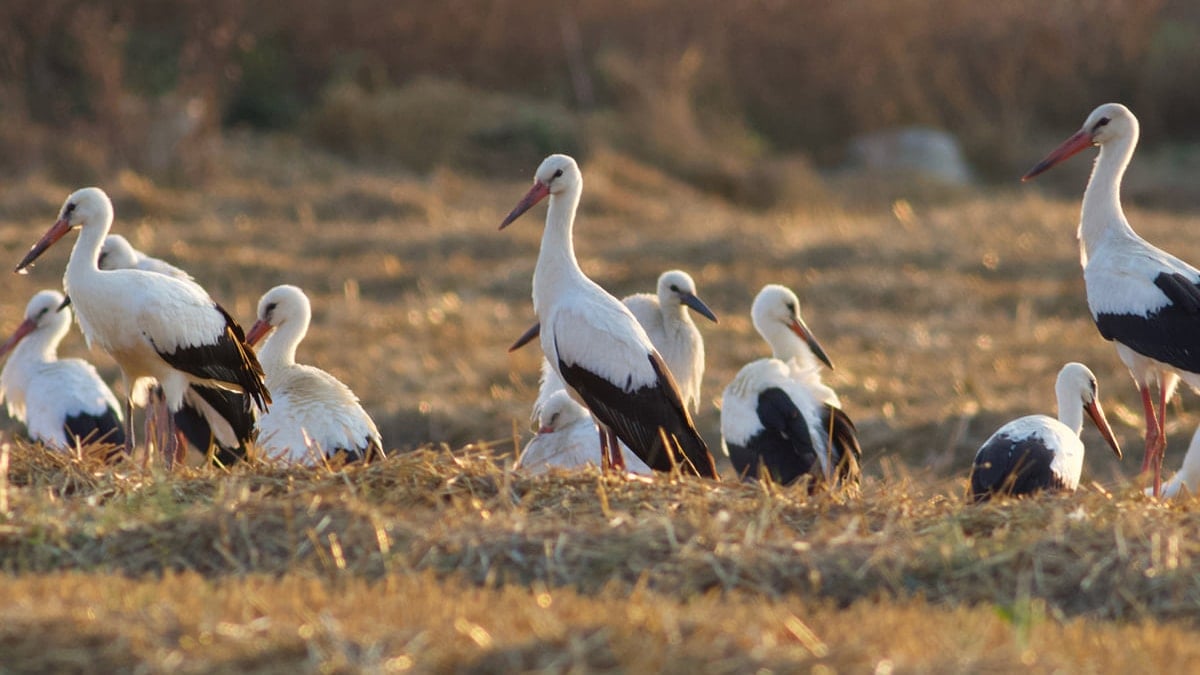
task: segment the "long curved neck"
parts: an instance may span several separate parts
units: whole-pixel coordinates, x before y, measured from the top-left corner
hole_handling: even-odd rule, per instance
[[[533,289],[533,299],[535,310],[540,316],[544,303],[548,303],[570,284],[586,279],[578,264],[573,247],[573,225],[582,190],[581,183],[577,183],[564,192],[550,195],[545,226],[534,274]]]
[[[78,238],[70,255],[64,276],[64,288],[70,296],[73,286],[79,287],[85,285],[79,282],[85,276],[99,272],[98,261],[103,242],[112,225],[112,217],[108,216],[99,226],[81,227]]]
[[[21,363],[47,363],[57,360],[57,349],[69,326],[64,327],[57,331],[55,326],[42,326],[24,338],[14,350],[10,360]]]
[[[259,361],[268,373],[277,368],[285,368],[295,364],[296,351],[307,332],[311,320],[307,317],[286,321],[277,327],[267,338],[258,354]]]
[[[1070,429],[1078,436],[1081,432],[1083,424],[1083,402],[1077,393],[1057,392],[1057,398],[1058,420]]]
[[[1101,145],[1083,200],[1079,235],[1084,256],[1084,264],[1098,246],[1111,237],[1123,235],[1136,237],[1123,212],[1120,199],[1120,190],[1122,178],[1131,159],[1138,139],[1134,133]]]

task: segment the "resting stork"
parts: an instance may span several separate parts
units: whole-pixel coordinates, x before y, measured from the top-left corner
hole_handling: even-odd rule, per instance
[[[974,502],[986,501],[996,494],[1022,495],[1046,489],[1074,491],[1078,486],[1085,449],[1080,436],[1085,410],[1120,460],[1121,450],[1106,419],[1099,400],[1096,380],[1092,372],[1082,364],[1073,362],[1065,365],[1058,374],[1055,387],[1057,400],[1058,420],[1041,414],[1025,416],[1005,424],[982,445],[975,457],[971,477],[971,488]]]
[[[24,319],[0,349],[0,358],[8,357],[0,376],[0,398],[6,401],[9,414],[24,424],[31,439],[56,450],[67,451],[84,444],[101,443],[123,447],[125,439],[118,401],[91,364],[81,359],[59,359],[56,349],[70,328],[71,310],[64,305],[64,296],[56,290],[44,290],[35,294],[26,307]]]
[[[853,423],[842,409],[836,393],[821,381],[819,361],[832,368],[830,360],[801,317],[798,299],[789,288],[774,284],[763,287],[752,305],[752,324],[772,348],[773,356],[752,362],[743,367],[723,392],[721,414],[722,446],[740,477],[754,479],[764,471],[777,483],[791,484],[806,474],[825,484],[858,483],[861,451]]]

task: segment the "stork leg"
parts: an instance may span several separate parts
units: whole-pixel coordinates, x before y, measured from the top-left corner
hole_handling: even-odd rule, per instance
[[[608,436],[608,445],[610,454],[609,463],[616,470],[623,474],[628,471],[622,454],[620,448],[619,440],[612,429],[605,429]]]
[[[1153,471],[1153,495],[1159,496],[1161,489],[1161,468],[1165,452],[1166,443],[1165,432],[1165,412],[1167,403],[1168,385],[1164,380],[1159,382],[1158,408],[1156,411],[1149,385],[1139,385],[1146,418],[1145,451],[1141,472]]]
[[[597,428],[599,434],[601,471],[606,473],[611,467],[610,455],[608,445],[609,437],[605,426],[598,423]]]

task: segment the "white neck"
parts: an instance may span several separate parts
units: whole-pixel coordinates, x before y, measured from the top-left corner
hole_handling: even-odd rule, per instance
[[[1136,236],[1125,217],[1120,200],[1120,186],[1125,171],[1132,157],[1138,139],[1136,131],[1101,145],[1083,200],[1079,233],[1084,263],[1101,243],[1114,236]]]
[[[81,227],[77,240],[71,252],[64,276],[64,288],[70,297],[73,286],[77,288],[86,287],[81,279],[88,275],[93,275],[99,272],[98,261],[102,245],[112,225],[112,218],[110,214],[100,226]]]
[[[558,194],[550,193],[546,221],[533,279],[533,301],[535,310],[541,318],[543,311],[552,304],[555,298],[570,285],[579,283],[586,279],[578,264],[573,247],[573,225],[582,190],[582,181],[577,181],[567,190]]]
[[[784,361],[795,361],[798,365],[807,367],[815,364],[815,357],[806,343],[786,326],[778,322],[772,322],[766,331],[760,331],[772,350],[774,358]]]
[[[266,339],[258,353],[258,358],[264,369],[268,374],[278,369],[290,367],[296,363],[295,356],[298,346],[307,333],[311,317],[290,318],[274,329]]]
[[[1070,429],[1078,436],[1082,430],[1083,420],[1083,403],[1078,392],[1056,392],[1057,400],[1058,417],[1059,421]]]

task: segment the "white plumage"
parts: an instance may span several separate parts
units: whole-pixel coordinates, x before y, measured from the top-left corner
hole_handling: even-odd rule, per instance
[[[148,378],[159,382],[170,412],[178,412],[191,383],[243,391],[262,409],[271,399],[262,384],[262,372],[252,352],[245,346],[240,327],[194,282],[135,269],[99,270],[98,261],[101,247],[113,221],[113,207],[107,195],[99,188],[84,188],[70,195],[62,207],[58,220],[17,266],[21,272],[55,242],[72,229],[79,228],[80,233],[67,264],[63,285],[75,308],[77,319],[88,343],[108,353],[121,368],[127,392],[145,389],[138,382]],[[133,431],[127,408],[126,433],[128,444],[133,445]],[[178,446],[166,448],[169,462],[173,458]],[[168,438],[176,439],[173,429]]]
[[[193,277],[183,270],[163,260],[147,255],[133,247],[127,239],[120,234],[110,233],[104,239],[98,260],[98,267],[102,270],[135,269],[156,273],[187,281],[193,281]]]
[[[722,447],[740,475],[755,478],[762,467],[778,481],[788,484],[806,473],[832,484],[836,478],[857,481],[859,449],[853,425],[843,411],[836,393],[821,380],[819,362],[830,363],[822,348],[801,318],[798,299],[790,289],[779,285],[767,285],[759,292],[752,306],[753,325],[772,349],[773,356],[752,362],[743,367],[723,392],[721,413]]]
[[[355,394],[335,377],[316,367],[296,363],[295,356],[298,345],[305,337],[311,321],[310,301],[300,288],[289,285],[283,285],[270,289],[259,301],[256,323],[250,329],[248,340],[253,344],[273,329],[258,353],[266,375],[266,385],[275,397],[271,409],[259,417],[257,445],[270,457],[310,464],[341,451],[352,461],[382,454],[382,440],[374,422],[361,406]]]
[[[996,493],[1025,494],[1048,488],[1074,491],[1078,486],[1085,449],[1080,436],[1083,423],[1083,413],[1087,412],[1119,458],[1121,451],[1104,415],[1093,373],[1083,364],[1072,362],[1063,366],[1056,379],[1057,419],[1044,415],[1030,415],[1013,420],[1000,428],[983,444],[975,457],[971,479],[973,497],[977,501],[986,500]]]
[[[706,477],[717,477],[711,457],[684,406],[677,386],[643,328],[627,307],[588,278],[579,267],[573,249],[573,224],[582,190],[582,177],[575,160],[564,155],[551,155],[538,168],[532,188],[501,224],[503,228],[547,195],[551,198],[533,280],[533,304],[541,325],[541,346],[548,363],[607,431],[624,441],[634,452],[656,470],[669,470],[674,465]],[[672,457],[676,449],[663,445],[662,434],[666,433],[684,456]],[[615,453],[615,440],[606,432],[608,452]]]
[[[1023,177],[1026,181],[1094,144],[1100,148],[1083,200],[1079,229],[1082,264],[1089,308],[1102,336],[1116,342],[1117,351],[1140,389],[1146,420],[1146,450],[1141,471],[1153,470],[1155,492],[1161,484],[1161,467],[1165,445],[1165,408],[1181,378],[1194,388],[1200,389],[1200,344],[1195,340],[1200,331],[1200,270],[1144,241],[1129,225],[1120,202],[1120,184],[1138,141],[1139,125],[1135,116],[1123,105],[1109,102],[1093,110],[1082,127]]]
[[[601,466],[601,450],[597,428],[586,408],[575,402],[565,390],[560,389],[545,400],[540,407],[538,434],[524,447],[516,467],[535,473],[542,473],[552,468],[573,469],[588,466]],[[620,447],[627,471],[648,476],[652,470],[622,443]]]
[[[70,450],[77,440],[124,445],[124,435],[118,401],[90,363],[80,359],[58,359],[57,347],[70,328],[71,310],[62,306],[65,297],[57,291],[43,290],[34,295],[26,307],[24,320],[0,350],[0,357],[9,356],[0,374],[0,398],[6,401],[9,414],[26,426],[30,438],[58,450]]]
[[[627,296],[621,300],[641,325],[675,378],[685,405],[693,412],[699,412],[705,357],[703,338],[687,310],[690,307],[716,323],[717,318],[697,294],[694,280],[683,270],[670,270],[659,276],[656,294],[642,293]],[[546,360],[542,360],[539,394],[533,408],[533,416],[537,417],[545,401],[556,392],[565,389],[566,385]]]

